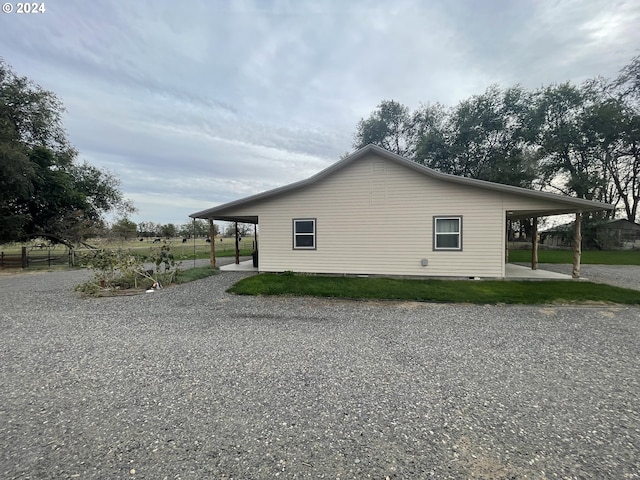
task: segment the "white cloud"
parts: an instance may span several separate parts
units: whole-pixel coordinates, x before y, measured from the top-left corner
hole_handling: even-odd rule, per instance
[[[395,99],[412,108],[429,101],[451,105],[496,83],[507,85],[519,83],[528,88],[570,80],[576,82],[600,75],[611,78],[637,54],[640,43],[640,5],[636,1],[569,1],[539,0],[442,1],[324,0],[251,0],[98,2],[48,1],[46,14],[28,16],[0,15],[0,50],[15,70],[57,94],[68,109],[65,125],[82,158],[113,171],[121,179],[124,193],[135,201],[140,211],[134,219],[183,224],[191,212],[307,177],[334,162],[350,148],[357,120],[368,115],[382,99]]]

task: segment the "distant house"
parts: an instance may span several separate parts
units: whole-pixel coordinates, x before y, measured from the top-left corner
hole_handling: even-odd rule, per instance
[[[584,226],[582,242],[583,246],[587,248],[618,249],[640,249],[640,224],[624,219],[613,219]],[[541,243],[547,246],[564,247],[571,247],[573,244],[573,233],[574,223],[571,222],[548,229],[540,233]]]
[[[440,173],[373,145],[369,145],[305,180],[191,214],[195,218],[259,224],[259,272],[295,271],[311,273],[457,277],[505,277],[506,224],[507,220],[612,209],[612,205]]]

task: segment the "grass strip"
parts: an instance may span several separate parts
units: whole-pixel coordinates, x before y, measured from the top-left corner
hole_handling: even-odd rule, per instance
[[[219,270],[216,268],[212,268],[209,266],[202,266],[200,267],[194,267],[179,271],[176,277],[175,283],[180,284],[187,283],[193,281],[198,280],[212,276],[218,274]]]
[[[640,252],[636,250],[619,250],[614,251],[592,250],[586,250],[582,252],[581,259],[582,264],[626,265],[640,265]],[[573,252],[569,250],[538,250],[538,263],[569,264],[573,264]],[[531,261],[531,250],[525,250],[509,249],[509,262],[528,263]]]
[[[242,279],[230,288],[228,292],[243,295],[280,295],[330,297],[356,299],[403,300],[413,301],[488,304],[536,304],[602,302],[624,304],[640,304],[640,291],[625,289],[608,285],[576,281],[548,281],[456,280],[419,280],[376,278],[342,277],[281,274],[269,274],[265,273]]]

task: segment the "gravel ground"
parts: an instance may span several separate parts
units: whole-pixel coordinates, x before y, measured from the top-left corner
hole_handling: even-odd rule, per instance
[[[640,479],[640,308],[613,306],[480,306],[231,296],[224,290],[248,273],[231,272],[149,294],[112,298],[82,298],[71,288],[88,276],[85,271],[0,276],[0,479],[120,478],[137,479],[387,478],[490,479]]]
[[[640,290],[640,266],[614,265],[601,265],[585,264],[581,266],[580,276],[596,283],[605,283],[624,288]],[[572,271],[572,265],[562,264],[540,264],[538,268],[564,274],[571,275]]]

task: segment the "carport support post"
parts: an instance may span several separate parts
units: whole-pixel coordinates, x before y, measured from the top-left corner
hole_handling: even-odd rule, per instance
[[[506,234],[505,255],[505,264],[509,262],[509,244],[511,229],[511,220],[507,218],[506,223]]]
[[[239,249],[238,230],[238,222],[235,222],[235,264],[239,264]]]
[[[213,219],[209,219],[209,237],[211,241],[210,244],[210,265],[212,268],[216,268],[215,247],[215,229]]]
[[[574,227],[573,255],[573,261],[572,278],[580,278],[580,271],[581,249],[581,243],[582,239],[581,230],[582,216],[582,212],[577,212]]]
[[[532,270],[537,270],[538,264],[538,248],[539,244],[538,239],[538,217],[534,217],[532,223],[532,234],[531,267]]]

